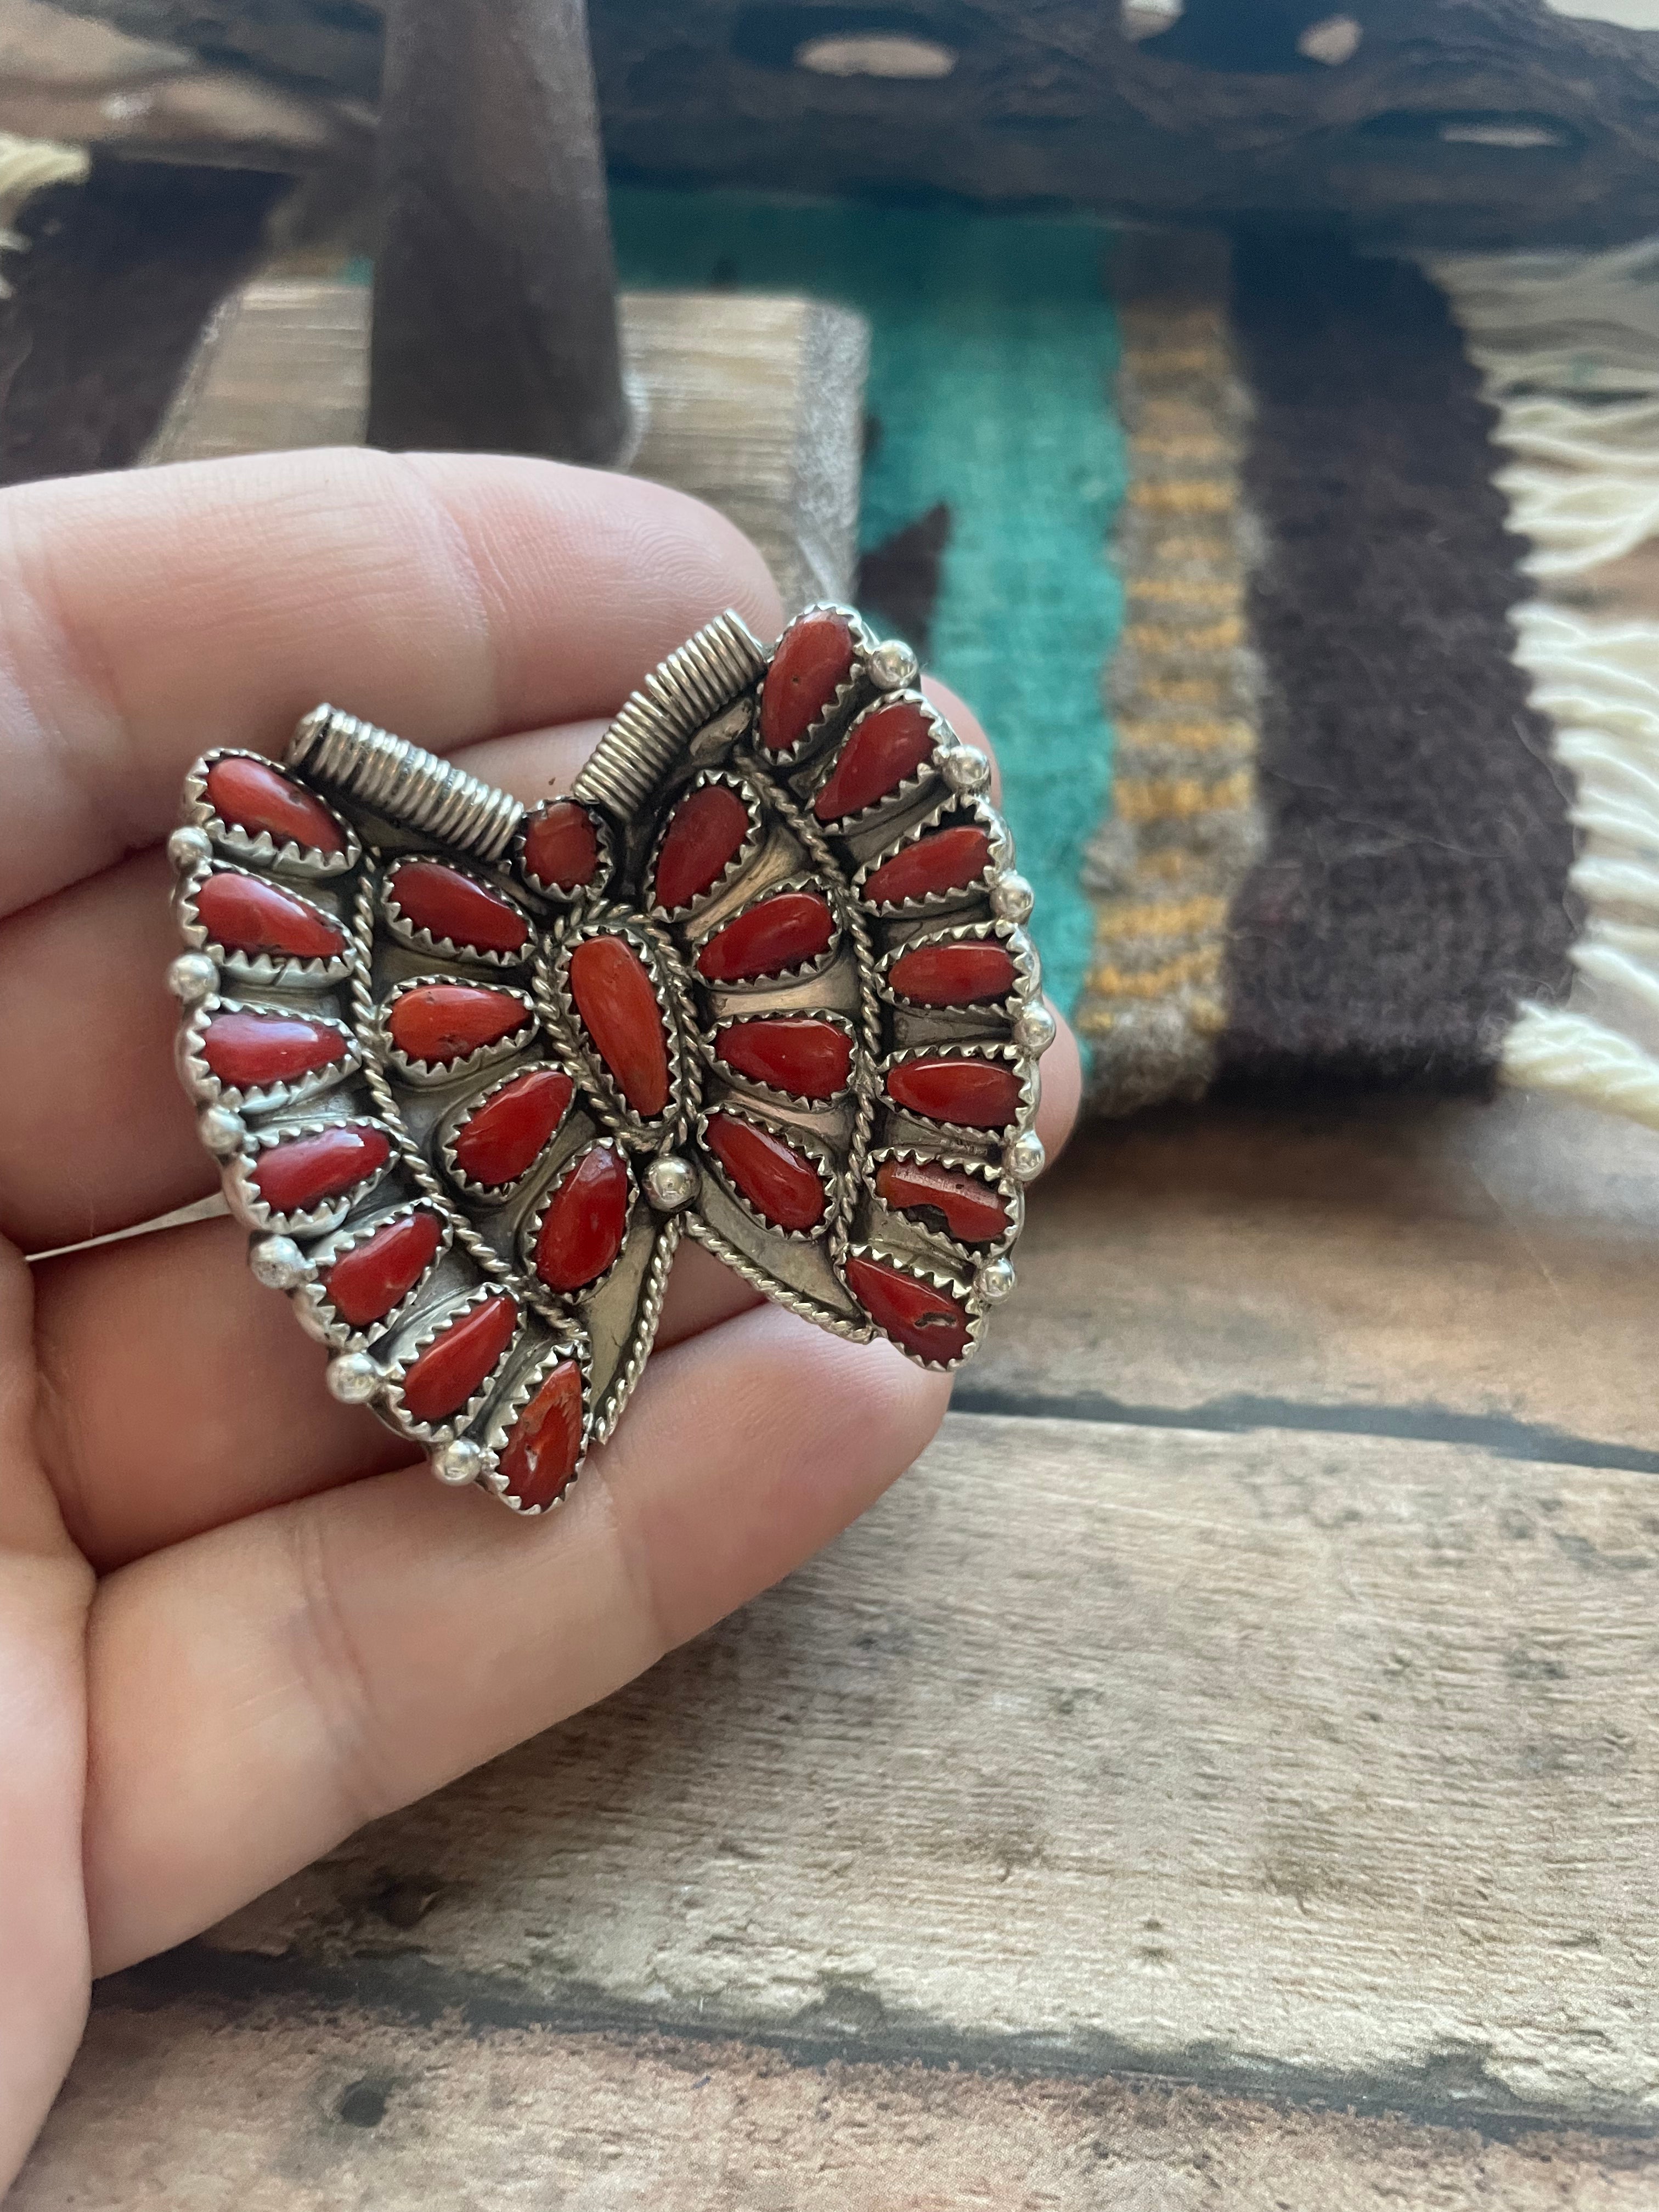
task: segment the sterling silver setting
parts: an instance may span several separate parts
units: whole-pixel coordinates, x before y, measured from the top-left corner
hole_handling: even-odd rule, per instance
[[[611,1434],[646,1364],[678,1238],[690,1234],[786,1308],[855,1341],[884,1334],[923,1367],[951,1370],[973,1353],[991,1308],[1010,1295],[1026,1182],[1042,1169],[1037,1060],[1054,1036],[1008,829],[988,797],[988,767],[917,689],[916,656],[840,607],[801,615],[769,654],[729,612],[670,656],[627,703],[568,795],[538,810],[356,717],[321,706],[301,720],[281,765],[234,747],[206,753],[186,775],[180,825],[168,842],[183,950],[167,979],[180,1006],[178,1063],[233,1211],[251,1232],[250,1267],[330,1352],[326,1387],[423,1447],[441,1481],[483,1489],[532,1518],[562,1503],[588,1447]],[[736,795],[748,823],[702,886],[671,909],[657,902],[658,866],[683,803],[714,787]],[[823,950],[714,979],[699,957],[728,925],[757,944],[765,902],[805,893],[828,904],[834,927]],[[507,952],[413,921],[397,898],[396,870],[413,860],[447,872],[452,928],[492,898],[529,932]],[[816,805],[877,714],[909,716],[889,783],[840,818]],[[606,1051],[604,1012],[579,1006],[572,957],[592,939],[620,939],[643,979]],[[276,887],[272,932],[226,945],[198,919],[202,885],[226,871]],[[526,857],[542,811],[585,808],[598,857],[585,883],[544,884]],[[431,1059],[400,1051],[390,1024],[404,994],[435,985],[464,1025]],[[946,874],[945,850],[924,841],[956,831],[957,874],[903,898],[871,901],[864,889],[889,861]],[[324,959],[282,951],[283,912],[331,924],[347,948]],[[457,1149],[474,1115],[501,1152]],[[661,1061],[629,1054],[651,1032],[647,999],[660,1028]],[[840,789],[869,791],[870,738]],[[243,794],[275,775],[287,788],[265,810]],[[576,963],[590,977],[629,966],[617,951]],[[975,958],[997,987],[959,1002]],[[260,1167],[289,1144],[271,1175],[289,1211],[260,1189]],[[253,895],[225,890],[213,909],[239,916]],[[594,1259],[579,1282],[562,1253]]]

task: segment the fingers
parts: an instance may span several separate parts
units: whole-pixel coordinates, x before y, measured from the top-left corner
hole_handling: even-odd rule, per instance
[[[324,698],[444,750],[495,732],[613,712],[641,673],[729,604],[768,637],[778,628],[778,600],[760,556],[733,526],[690,498],[643,481],[517,459],[343,451],[279,453],[15,488],[0,498],[0,755],[8,801],[0,820],[0,884],[8,911],[20,908],[160,839],[174,817],[182,771],[205,746],[226,741],[276,751],[300,715]]]
[[[88,1638],[93,1723],[86,1828],[88,1890],[95,1969],[105,1972],[188,1936],[376,1818],[606,1694],[797,1564],[867,1505],[924,1446],[943,1413],[948,1387],[883,1346],[850,1346],[771,1308],[736,1320],[654,1360],[623,1427],[572,1493],[569,1505],[538,1526],[516,1522],[483,1496],[445,1494],[418,1470],[388,1475],[263,1514],[128,1567],[101,1586]]]

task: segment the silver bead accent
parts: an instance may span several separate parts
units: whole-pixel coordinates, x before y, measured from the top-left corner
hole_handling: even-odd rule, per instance
[[[1005,1256],[988,1262],[979,1270],[975,1281],[975,1289],[981,1299],[988,1304],[1000,1303],[1011,1295],[1016,1286],[1016,1273],[1011,1261]]]
[[[246,1137],[246,1126],[240,1115],[222,1105],[211,1105],[204,1109],[197,1119],[199,1139],[209,1151],[222,1158],[240,1152]]]
[[[1007,1172],[1016,1180],[1022,1182],[1030,1182],[1040,1174],[1046,1164],[1046,1152],[1042,1141],[1034,1130],[1028,1129],[1021,1133],[1006,1148],[1005,1161]]]
[[[884,641],[874,647],[868,656],[866,665],[872,681],[883,690],[896,690],[907,688],[915,684],[919,672],[916,656],[906,644],[896,640]]]
[[[288,1237],[277,1235],[255,1240],[249,1251],[249,1267],[256,1280],[265,1288],[285,1291],[294,1290],[310,1279],[313,1272],[311,1263],[299,1245]]]
[[[959,796],[983,791],[990,782],[990,764],[986,756],[971,745],[958,744],[942,752],[939,763],[945,779]]]
[[[185,1006],[203,1002],[216,990],[219,978],[217,967],[211,958],[199,951],[187,951],[176,957],[168,967],[167,980],[168,990]]]
[[[325,1373],[326,1387],[337,1401],[349,1405],[367,1404],[380,1392],[383,1378],[374,1362],[364,1352],[343,1353],[329,1362]]]
[[[679,1210],[694,1200],[698,1189],[698,1176],[693,1164],[677,1155],[666,1153],[655,1158],[647,1169],[644,1179],[648,1199],[659,1212],[671,1212]]]
[[[1057,1022],[1048,1007],[1040,1000],[1034,1000],[1016,1018],[1012,1028],[1013,1040],[1021,1051],[1034,1056],[1042,1054],[1054,1042],[1057,1032]]]
[[[989,896],[990,908],[1000,918],[1018,923],[1024,922],[1030,915],[1035,902],[1034,890],[1024,876],[1010,872],[993,885]]]
[[[482,1471],[485,1456],[483,1448],[471,1438],[460,1437],[453,1440],[436,1449],[430,1455],[431,1470],[440,1481],[453,1486],[463,1486],[475,1482]]]
[[[168,857],[174,869],[181,874],[187,874],[211,858],[213,849],[210,839],[203,829],[195,825],[185,825],[174,830],[167,839]]]

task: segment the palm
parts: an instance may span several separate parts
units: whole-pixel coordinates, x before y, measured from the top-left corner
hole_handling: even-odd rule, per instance
[[[769,633],[777,605],[757,556],[716,517],[656,488],[525,463],[335,454],[284,457],[35,488],[0,502],[0,1024],[9,1078],[0,1097],[0,2187],[24,2153],[78,2039],[90,1978],[186,1936],[375,1817],[605,1693],[804,1558],[864,1506],[921,1448],[943,1411],[947,1387],[882,1346],[848,1346],[769,1307],[696,1247],[677,1260],[655,1357],[625,1424],[558,1516],[526,1527],[479,1497],[441,1492],[399,1442],[320,1389],[321,1357],[246,1274],[241,1231],[221,1219],[28,1264],[23,1257],[137,1224],[202,1194],[211,1177],[170,1067],[172,1012],[158,980],[174,947],[160,850],[185,763],[215,742],[273,747],[300,711],[331,695],[428,744],[481,739],[468,764],[529,798],[568,776],[637,674],[727,603]],[[1054,1053],[1042,1130],[1052,1149],[1071,1119],[1076,1061]]]

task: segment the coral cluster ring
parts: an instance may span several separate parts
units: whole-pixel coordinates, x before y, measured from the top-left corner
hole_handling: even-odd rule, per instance
[[[688,1233],[789,1310],[853,1340],[880,1334],[930,1368],[959,1364],[1010,1288],[1025,1183],[1040,1170],[1037,1060],[1054,1033],[1025,924],[1031,906],[980,753],[960,741],[917,686],[915,659],[841,607],[809,608],[768,653],[729,612],[673,653],[628,702],[568,794],[531,807],[433,755],[326,706],[301,720],[283,763],[231,748],[209,752],[191,769],[170,851],[184,950],[169,973],[181,1010],[178,1062],[260,1282],[289,1293],[301,1326],[329,1348],[328,1386],[422,1446],[445,1482],[479,1484],[526,1515],[555,1505],[620,1416],[650,1350],[675,1245]]]

